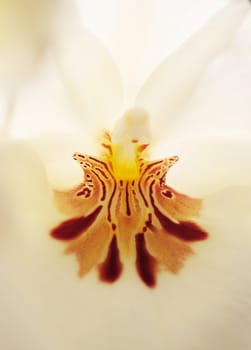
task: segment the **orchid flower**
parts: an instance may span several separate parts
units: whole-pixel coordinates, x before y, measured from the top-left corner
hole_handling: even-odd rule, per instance
[[[61,89],[66,91],[65,96],[70,102],[65,115],[78,115],[78,109],[77,94],[73,95],[71,85],[74,78],[74,73],[69,76],[68,72],[64,73],[64,60],[73,64],[81,54],[83,67],[88,67],[91,63],[87,61],[95,58],[97,63],[95,72],[101,79],[109,74],[101,68],[103,63],[108,70],[111,65],[110,76],[116,83],[117,76],[113,74],[114,68],[109,55],[87,30],[83,32],[77,12],[75,1],[63,0],[0,0],[0,20],[1,24],[0,45],[0,100],[1,113],[6,117],[0,118],[1,126],[1,138],[6,137],[9,133],[13,133],[13,122],[20,113],[20,106],[26,109],[22,112],[26,115],[33,115],[31,109],[36,103],[43,104],[41,88],[46,80],[45,76],[50,77],[49,83],[46,89],[50,94],[54,87],[51,77],[55,77],[54,83],[58,89],[59,82],[63,82]],[[85,72],[82,68],[86,83],[88,78],[88,68]],[[84,55],[86,51],[93,53],[91,58]],[[116,107],[116,103],[107,100],[107,104]],[[116,89],[112,94],[118,102]],[[22,134],[22,127],[18,127],[18,135]],[[112,106],[112,110],[102,111],[109,113],[115,112]],[[31,99],[29,95],[31,88],[33,93]],[[89,90],[92,80],[89,76]],[[50,105],[50,112],[55,107]],[[40,101],[34,100],[35,95]],[[31,123],[26,118],[25,123]],[[36,121],[40,118],[32,118]],[[56,106],[59,101],[55,101]]]
[[[16,96],[21,89],[22,85],[29,79],[37,68],[41,60],[51,43],[49,43],[51,34],[55,31],[55,16],[61,6],[61,2],[57,0],[48,1],[32,0],[22,0],[24,1],[10,0],[8,1],[0,0],[0,34],[0,74],[1,84],[0,82],[1,93],[7,97],[6,110],[6,116],[3,129],[8,127],[11,122]]]
[[[250,174],[251,127],[249,119],[250,101],[248,90],[250,78],[250,49],[246,45],[250,32],[250,3],[244,0],[233,1],[214,16],[156,68],[139,90],[132,103],[130,91],[122,106],[122,89],[117,67],[96,39],[87,32],[82,46],[71,36],[65,38],[65,46],[58,46],[58,60],[64,76],[70,103],[78,116],[85,115],[85,129],[75,118],[70,134],[66,135],[19,140],[11,139],[1,143],[0,154],[2,166],[0,180],[2,233],[1,242],[1,262],[2,276],[1,305],[4,318],[1,322],[1,346],[6,349],[98,349],[156,348],[160,349],[248,349],[251,342],[249,333],[250,315],[250,261],[251,197]],[[11,130],[16,134],[27,113],[21,108],[15,118],[23,120]],[[96,144],[88,140],[98,135]],[[100,57],[93,59],[98,52]]]

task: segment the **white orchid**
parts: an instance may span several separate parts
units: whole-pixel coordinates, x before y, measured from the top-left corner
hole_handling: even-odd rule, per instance
[[[97,70],[93,70],[101,79],[108,74],[115,83],[117,78],[113,73],[114,69],[110,56],[88,31],[83,32],[81,26],[74,1],[66,0],[0,0],[0,79],[1,107],[5,116],[1,130],[1,138],[9,131],[9,127],[13,133],[12,123],[16,114],[20,115],[19,106],[24,109],[23,114],[32,115],[31,107],[37,106],[36,103],[43,104],[41,89],[45,83],[49,95],[54,88],[58,89],[59,81],[63,81],[62,89],[67,91],[66,98],[71,102],[65,114],[69,116],[71,108],[78,115],[78,86],[75,86],[76,71],[68,65],[65,73],[65,61],[73,65],[80,63],[79,56],[81,56],[82,70],[85,80],[89,79],[89,91],[91,87],[92,81],[88,74],[90,62],[95,60]],[[112,106],[112,110],[102,111],[112,113],[117,104],[109,100],[106,104]],[[108,69],[112,66],[109,73],[101,68],[103,64]],[[115,101],[119,102],[117,98],[117,91],[111,91],[115,97]],[[92,52],[92,57],[84,55],[85,51]],[[18,127],[18,135],[22,134],[22,127]],[[29,94],[32,88],[32,100]],[[52,82],[52,77],[55,77],[54,81],[55,87]],[[55,107],[50,105],[50,111]],[[47,81],[45,76],[50,77]]]
[[[3,319],[1,326],[1,346],[6,349],[99,349],[155,348],[160,349],[248,349],[251,342],[249,333],[250,315],[250,260],[251,198],[250,175],[251,128],[249,119],[250,103],[248,88],[250,77],[250,53],[247,45],[250,21],[250,3],[244,1],[233,1],[156,68],[140,89],[130,109],[123,113],[123,117],[115,120],[131,100],[133,94],[130,89],[123,107],[121,84],[117,69],[110,57],[89,33],[83,34],[85,39],[73,38],[74,28],[69,25],[69,37],[65,37],[65,46],[58,45],[58,59],[76,114],[85,116],[85,128],[80,128],[80,123],[75,120],[68,136],[37,139],[27,142],[10,140],[1,144],[1,216],[2,220],[1,257],[2,280],[1,303]],[[66,125],[70,109],[67,104],[60,104],[60,118],[54,120],[51,130],[60,131],[60,123]],[[96,131],[109,130],[114,121],[115,127],[100,138],[103,149],[101,155],[89,140]],[[27,114],[33,114],[22,106],[11,131],[24,135],[26,131],[18,130]],[[171,171],[166,185],[165,179],[166,171],[178,160],[177,155],[182,159]],[[72,153],[84,171],[84,178],[70,158]],[[117,283],[102,283],[97,279],[95,266],[98,266],[101,281]],[[33,129],[40,122],[37,118],[29,123]],[[135,278],[134,265],[144,284]],[[45,113],[47,107],[42,105],[36,114]],[[129,75],[127,82],[128,87],[135,88]],[[235,33],[246,17],[239,35]],[[51,194],[52,188],[56,188],[54,201]],[[204,199],[193,199],[180,192]],[[66,245],[51,238],[66,240]],[[25,103],[32,96],[28,90]],[[46,80],[55,84],[46,74]]]

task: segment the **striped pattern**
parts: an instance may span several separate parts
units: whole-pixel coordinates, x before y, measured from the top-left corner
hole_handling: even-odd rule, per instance
[[[98,267],[100,280],[109,283],[116,282],[123,272],[123,265],[129,256],[134,258],[136,270],[141,280],[149,287],[154,287],[157,282],[157,271],[164,270],[176,274],[180,271],[188,257],[194,254],[191,246],[193,242],[204,240],[208,237],[208,233],[194,222],[194,218],[198,217],[201,209],[201,200],[191,198],[176,191],[167,185],[165,180],[168,169],[176,163],[178,156],[151,162],[143,157],[147,145],[138,145],[135,141],[135,164],[138,164],[138,175],[134,180],[127,176],[119,178],[115,177],[112,160],[114,158],[112,140],[107,137],[108,142],[102,144],[106,152],[99,158],[93,157],[79,153],[74,154],[74,158],[80,165],[84,172],[84,182],[70,191],[55,191],[55,197],[58,207],[71,217],[50,230],[51,237],[58,240],[65,241],[67,245],[65,254],[75,254],[79,265],[79,277],[83,276],[96,266]]]

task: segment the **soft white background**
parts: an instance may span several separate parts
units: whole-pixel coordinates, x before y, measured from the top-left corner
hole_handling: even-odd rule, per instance
[[[48,238],[45,224],[38,227],[24,220],[22,230],[17,227],[14,218],[12,230],[1,240],[0,329],[0,345],[3,350],[83,350],[128,350],[164,350],[168,349],[177,350],[247,350],[250,346],[250,218],[249,213],[250,199],[244,188],[211,197],[208,201],[208,207],[202,221],[212,234],[213,239],[206,244],[200,243],[196,246],[198,253],[195,259],[189,260],[180,278],[166,274],[161,274],[159,288],[154,291],[148,290],[135,277],[134,269],[128,269],[121,281],[112,287],[99,284],[93,272],[80,282],[76,277],[76,263],[73,256],[62,258],[62,246],[56,242],[52,243]],[[128,101],[157,63],[180,44],[226,2],[217,0],[137,1],[83,1],[79,5],[82,21],[98,36],[109,49],[118,65],[128,91]],[[13,125],[13,135],[32,136],[47,132],[77,131],[79,126],[69,105],[57,68],[47,57],[34,76],[21,91]],[[217,143],[209,142],[206,147],[207,153],[202,153],[200,144],[189,145],[184,152],[183,175],[184,183],[196,186],[215,165],[215,145],[220,149],[216,170],[211,172],[217,176],[220,172],[222,182],[229,178],[227,171],[238,158],[244,159],[243,151],[248,148],[241,137],[235,148],[229,148],[229,154],[225,156],[225,141]],[[239,88],[236,101],[235,76],[231,74],[229,82],[221,87],[222,77],[228,77],[232,67],[239,67],[248,57],[244,54],[245,60],[234,59],[234,64],[220,64],[209,73],[209,89],[212,76],[227,102],[228,98],[224,93],[226,86],[237,112],[244,105],[241,126],[236,122],[235,113],[223,127],[245,132],[249,135],[248,100],[249,64],[241,65],[242,74],[237,74],[237,80],[244,93]],[[15,163],[15,172],[9,175],[19,186],[15,189],[22,193],[22,182],[18,179],[26,177],[31,181],[26,193],[28,198],[27,208],[17,201],[16,206],[26,212],[43,204],[46,188],[41,186],[39,166],[34,158],[31,168],[22,169],[22,148],[19,152],[7,154],[10,163]],[[204,97],[205,105],[217,109],[213,102],[215,87],[212,82],[211,100],[207,98],[208,86],[201,89],[190,105],[192,111]],[[187,155],[192,150],[200,165],[199,157],[208,160],[202,173],[195,174]],[[234,170],[234,179],[241,178],[244,185],[248,183],[250,168],[248,161],[246,167]],[[245,47],[249,36],[243,31],[238,44]],[[209,115],[199,126],[198,130],[211,120]],[[238,197],[245,198],[240,211]],[[139,61],[143,48],[145,52],[144,59]],[[226,65],[219,83],[217,78]],[[148,13],[143,22],[140,17]],[[119,26],[122,32],[114,30]],[[219,207],[225,211],[213,210]],[[184,177],[187,171],[188,182]]]

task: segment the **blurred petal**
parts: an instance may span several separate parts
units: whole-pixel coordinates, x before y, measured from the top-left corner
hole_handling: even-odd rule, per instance
[[[247,214],[251,203],[250,188],[231,188],[206,199],[204,214],[201,220],[210,230],[210,240],[196,245],[196,252],[179,276],[161,274],[159,286],[154,291],[146,289],[127,268],[120,283],[110,286],[105,286],[95,281],[95,273],[91,273],[82,281],[75,276],[75,261],[69,256],[63,256],[63,247],[58,248],[48,236],[46,232],[39,232],[35,236],[32,245],[30,239],[23,239],[22,251],[18,241],[10,239],[5,249],[6,253],[1,258],[1,266],[5,266],[4,273],[11,288],[15,287],[15,294],[3,289],[4,307],[10,309],[15,299],[20,299],[20,308],[12,311],[12,316],[21,334],[27,334],[27,324],[18,319],[19,312],[29,299],[29,306],[26,313],[29,322],[38,324],[42,331],[37,334],[31,329],[29,342],[36,345],[53,337],[46,348],[56,350],[66,350],[74,346],[77,350],[86,347],[93,350],[98,348],[127,350],[128,348],[147,349],[150,343],[162,350],[168,348],[183,350],[226,348],[230,350],[245,349],[250,342],[250,293],[251,283],[249,274],[250,266],[250,218]],[[25,343],[25,339],[18,337],[18,349]],[[9,333],[5,333],[1,340],[9,341]]]
[[[169,185],[182,192],[195,196],[201,196],[228,186],[235,185],[251,185],[251,137],[243,135],[228,137],[216,137],[201,138],[197,137],[192,138],[188,136],[182,137],[174,142],[163,144],[152,150],[155,158],[157,154],[159,158],[170,155],[175,154],[179,156],[179,162],[172,168],[168,174],[167,181]]]
[[[81,119],[86,124],[95,132],[107,126],[109,120],[117,114],[122,106],[122,88],[120,76],[117,68],[110,55],[94,36],[81,26],[73,12],[71,13],[70,8],[63,21],[59,23],[58,35],[54,44],[54,53],[61,72],[63,81],[71,102],[73,110]]]
[[[51,200],[46,173],[36,153],[27,145],[20,143],[6,143],[1,145],[0,152],[1,169],[0,174],[0,201],[1,220],[6,221],[6,228],[1,230],[0,263],[2,282],[0,305],[0,345],[7,350],[19,349],[78,350],[85,348],[89,350],[104,349],[118,350],[156,348],[160,350],[172,349],[176,350],[249,349],[251,341],[250,329],[251,315],[250,241],[251,219],[249,214],[251,207],[251,188],[246,186],[227,188],[204,199],[204,210],[199,223],[210,232],[210,237],[206,242],[196,243],[195,253],[178,276],[162,274],[157,290],[149,290],[139,282],[133,274],[129,263],[120,282],[111,287],[96,282],[96,271],[91,272],[81,281],[76,275],[76,262],[73,255],[64,256],[64,246],[54,243],[49,234],[49,227],[55,215]],[[250,185],[251,164],[250,160],[251,140],[243,135],[227,138],[190,139],[183,134],[181,139],[165,144],[159,155],[177,154],[181,156],[180,162],[171,170],[168,180],[186,191],[200,194],[234,183]],[[71,168],[75,167],[70,155],[76,151],[96,153],[82,131],[67,138],[54,137],[34,141],[34,146],[45,163],[50,183],[54,175],[57,182],[66,177],[69,182],[73,180]],[[98,243],[90,240],[89,245]]]
[[[100,153],[100,146],[95,138],[90,138],[84,131],[81,130],[75,133],[61,134],[56,133],[27,140],[36,151],[43,162],[47,175],[50,186],[54,188],[67,188],[80,183],[82,180],[82,171],[73,159],[72,157],[75,152],[83,152],[94,156]]]
[[[213,63],[208,69],[197,89],[184,110],[171,124],[165,133],[169,140],[186,137],[186,135],[193,135],[209,137],[211,135],[230,135],[251,132],[251,121],[250,116],[251,104],[250,91],[251,69],[251,52],[249,47],[251,43],[250,37],[251,35],[251,14],[247,21],[240,32],[240,36],[235,41],[232,49],[228,51]],[[247,37],[244,42],[241,34]]]
[[[71,101],[69,101],[69,95],[64,86],[61,73],[59,71],[55,61],[52,57],[50,53],[44,57],[43,63],[40,68],[33,75],[32,79],[23,86],[18,92],[15,103],[14,108],[12,108],[12,120],[10,120],[10,135],[16,137],[39,137],[44,134],[53,133],[86,133],[87,126],[85,126],[83,120],[80,119],[72,109]],[[5,116],[9,113],[6,107]]]
[[[52,23],[55,18],[55,15],[62,2],[58,0],[17,0],[0,0],[0,76],[1,80],[0,84],[6,88],[15,88],[26,79],[30,77],[46,48],[47,48],[48,40],[52,30]]]
[[[106,46],[110,48],[112,54],[121,71],[125,88],[125,108],[130,107],[142,83],[156,66],[160,62],[176,47],[195,30],[203,24],[208,17],[224,4],[217,0],[195,0],[191,1],[181,0],[176,1],[168,0],[137,0],[136,2],[132,0],[107,0],[105,3],[101,0],[78,0],[83,21],[101,40]]]
[[[125,85],[125,91],[126,107],[130,106],[141,83],[142,83],[142,77],[141,70],[145,60],[144,54],[147,47],[152,27],[152,19],[157,5],[155,1],[151,0],[137,0],[137,2],[130,0],[118,2],[117,16],[112,36],[112,42],[111,49],[113,54],[116,59],[123,75],[123,81]]]
[[[30,224],[41,225],[43,226],[45,222],[48,222],[48,214],[52,209],[50,192],[45,171],[42,163],[32,148],[25,143],[19,142],[7,142],[0,145],[0,152],[1,170],[0,175],[1,205],[1,209],[4,213],[1,216],[1,221],[14,225],[19,222],[25,225]]]
[[[250,5],[247,0],[233,1],[210,20],[201,30],[197,32],[175,52],[161,64],[157,68],[143,86],[140,91],[136,100],[136,104],[147,109],[154,119],[153,127],[160,133],[165,125],[182,109],[189,99],[195,87],[196,87],[203,72],[212,59],[229,45],[235,33],[249,9]]]

